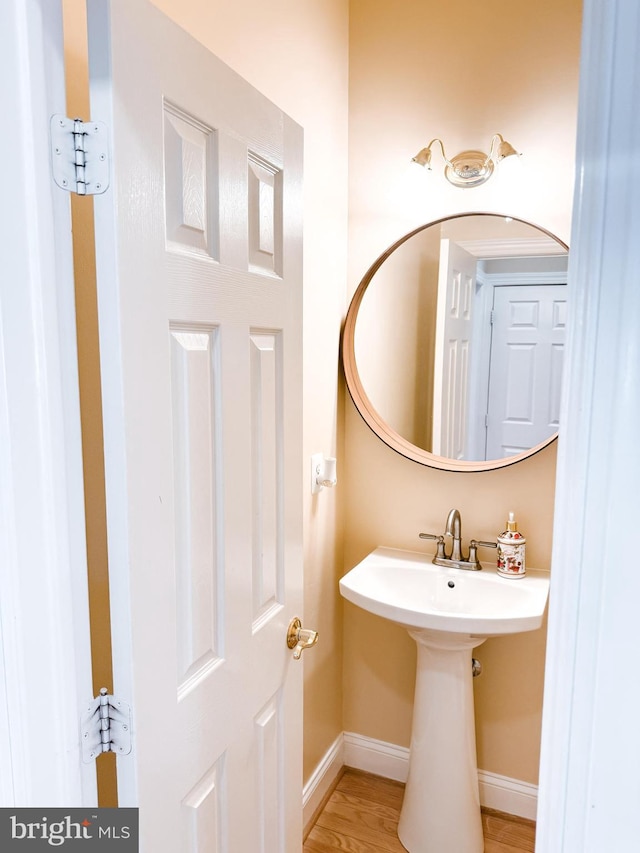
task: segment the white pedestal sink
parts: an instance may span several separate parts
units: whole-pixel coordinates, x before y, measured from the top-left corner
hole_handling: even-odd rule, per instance
[[[541,625],[548,595],[549,574],[528,569],[525,578],[505,579],[489,568],[479,571],[445,568],[432,564],[430,556],[379,547],[340,580],[340,592],[346,599],[368,611],[405,626],[417,643],[418,653],[409,771],[398,831],[400,840],[409,853],[482,853],[484,847],[479,802],[472,681],[472,650],[488,637],[533,630]]]

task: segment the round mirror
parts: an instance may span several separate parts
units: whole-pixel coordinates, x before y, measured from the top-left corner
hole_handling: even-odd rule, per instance
[[[479,213],[445,218],[418,228],[400,238],[373,263],[354,294],[343,329],[342,358],[349,393],[364,420],[381,439],[404,456],[425,465],[453,471],[483,471],[513,464],[543,448],[557,437],[565,330],[568,247],[550,232],[513,217]]]

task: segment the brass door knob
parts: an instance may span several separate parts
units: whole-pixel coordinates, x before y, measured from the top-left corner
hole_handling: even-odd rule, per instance
[[[287,648],[294,649],[293,656],[295,660],[299,660],[303,650],[309,648],[317,643],[318,639],[318,633],[312,630],[302,628],[302,624],[299,618],[296,617],[290,621],[287,633]]]

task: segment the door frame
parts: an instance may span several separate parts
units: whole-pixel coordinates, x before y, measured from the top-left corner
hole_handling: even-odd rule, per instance
[[[0,136],[0,154],[5,165],[0,213],[3,239],[3,274],[0,280],[0,606],[0,681],[7,686],[0,701],[0,806],[89,806],[97,803],[95,765],[81,763],[80,715],[92,697],[87,576],[70,208],[69,194],[55,186],[50,166],[49,123],[51,115],[65,112],[64,60],[60,0],[5,0],[0,11],[0,73],[7,82],[3,105],[12,127]]]
[[[640,578],[633,548],[637,523],[640,458],[636,441],[640,410],[640,298],[636,272],[640,265],[640,178],[633,168],[633,154],[640,149],[640,124],[629,104],[637,101],[640,85],[637,45],[640,38],[640,8],[635,0],[584,0],[575,193],[569,273],[568,330],[557,473],[548,638],[545,680],[537,838],[537,853],[595,853],[602,850],[629,850],[637,832],[640,683],[637,676],[637,627]]]

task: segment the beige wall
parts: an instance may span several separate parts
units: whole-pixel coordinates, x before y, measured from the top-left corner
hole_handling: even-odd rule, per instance
[[[305,582],[305,624],[320,631],[321,642],[305,660],[305,779],[342,730],[342,608],[336,592],[342,559],[342,491],[331,489],[311,498],[309,456],[317,451],[342,458],[343,395],[339,387],[339,333],[346,300],[347,234],[348,0],[277,0],[266,5],[255,0],[155,0],[155,4],[304,127],[305,151],[304,202],[304,463],[303,470]],[[89,475],[87,522],[89,543],[93,627],[96,636],[108,637],[108,611],[104,606],[107,577],[104,529],[104,503],[100,425],[99,376],[95,314],[95,291],[90,232],[91,202],[75,206],[74,228],[84,236],[76,258],[78,286],[78,322],[82,338],[80,349],[85,435],[85,461]],[[70,112],[86,114],[86,48],[83,28],[84,0],[64,0]],[[93,664],[105,684],[111,680],[108,658],[96,655]],[[114,803],[113,778],[102,780],[101,805]]]
[[[351,293],[373,259],[410,228],[448,214],[469,210],[508,213],[547,228],[568,243],[572,202],[581,0],[543,0],[506,4],[498,0],[450,0],[446,3],[405,0],[400,4],[374,0],[350,0],[349,287]],[[556,445],[527,461],[501,471],[478,474],[449,473],[426,468],[402,458],[379,441],[363,423],[349,400],[346,406],[346,514],[345,571],[378,544],[421,550],[418,531],[442,532],[449,508],[461,509],[464,538],[495,538],[512,508],[528,538],[527,555],[530,566],[550,567]],[[477,650],[485,671],[475,684],[479,767],[485,770],[533,783],[537,782],[545,636],[544,630],[516,637],[490,640]],[[344,729],[408,747],[410,735],[415,651],[404,631],[345,603],[344,660]],[[469,147],[486,151],[493,132],[500,132],[523,154],[518,175],[510,183],[498,172],[484,187],[456,189],[443,180],[436,152],[429,184],[408,178],[408,160],[435,135],[443,138],[449,157]]]
[[[360,378],[373,407],[394,430],[413,444],[431,449],[431,420],[429,416],[433,391],[434,347],[428,343],[434,340],[440,242],[439,233],[432,233],[435,229],[426,229],[413,237],[399,247],[382,263],[367,287],[359,309],[354,338],[354,352]]]

